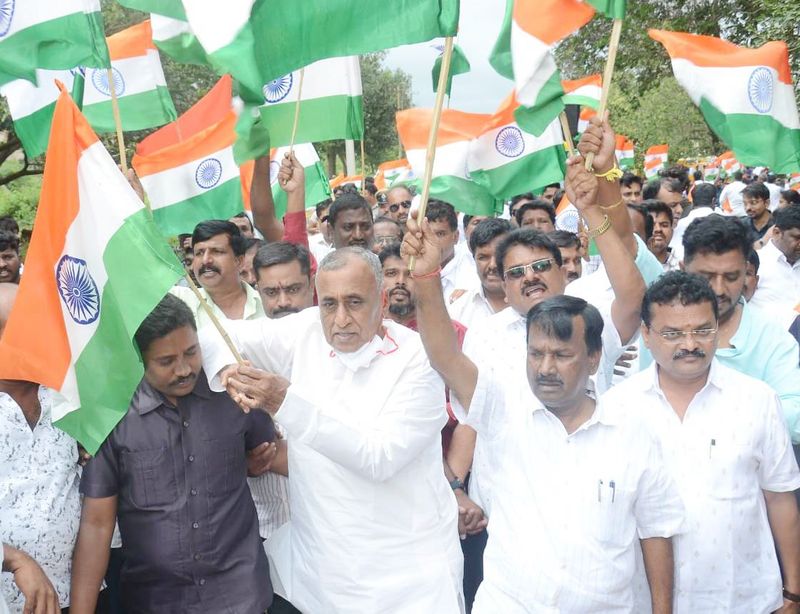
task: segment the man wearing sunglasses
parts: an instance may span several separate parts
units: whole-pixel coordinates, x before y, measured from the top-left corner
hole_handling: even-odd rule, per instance
[[[396,186],[389,190],[386,196],[386,215],[396,220],[405,229],[412,203],[413,195],[407,187],[403,186]]]
[[[642,336],[656,363],[613,388],[601,400],[609,405],[639,412],[663,451],[666,465],[682,496],[687,512],[686,530],[675,538],[675,610],[681,612],[800,612],[800,514],[792,491],[800,486],[800,476],[776,392],[762,382],[725,366],[715,356],[719,336],[720,312],[714,290],[704,277],[675,270],[661,277],[645,293],[642,308]],[[646,590],[636,596],[642,598],[633,611],[644,611],[648,602]],[[783,581],[776,554],[775,545],[781,557]]]

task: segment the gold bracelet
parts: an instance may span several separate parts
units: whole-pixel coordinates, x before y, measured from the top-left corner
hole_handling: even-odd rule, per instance
[[[605,206],[599,206],[600,209],[605,211],[609,211],[614,209],[618,207],[624,202],[621,198],[619,201],[611,205]]]
[[[603,178],[610,182],[616,181],[622,177],[623,173],[619,167],[615,164],[611,169],[604,173],[595,173],[595,176],[599,178]]]
[[[591,239],[595,238],[603,234],[609,230],[612,226],[611,221],[608,215],[604,215],[604,221],[597,228],[588,230],[587,233],[588,238]]]

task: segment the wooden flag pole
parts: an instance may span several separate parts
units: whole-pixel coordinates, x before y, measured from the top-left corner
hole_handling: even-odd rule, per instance
[[[304,68],[301,68],[300,73],[295,112],[293,125],[290,142],[289,153],[293,153],[293,149],[295,142],[296,134],[298,126],[300,113],[301,99],[304,75]]]
[[[614,19],[612,27],[607,60],[604,71],[600,102],[598,110],[598,114],[602,122],[606,112],[609,93],[613,75],[616,58],[620,40],[623,23],[623,19]],[[593,169],[594,154],[590,152],[586,158],[585,164],[588,171]]]
[[[365,144],[363,138],[363,134],[360,143],[361,169],[362,182],[361,191],[364,192],[366,188],[366,181],[365,164]]]
[[[127,163],[122,125],[117,95],[113,74],[113,69],[109,68],[107,72],[113,115],[116,127],[116,131],[120,162],[123,173],[127,176],[128,167]]]
[[[213,312],[207,301],[200,291],[190,274],[186,271],[184,277],[189,287],[193,292],[200,303],[201,307],[209,318],[214,326],[220,334],[228,348],[232,353],[238,364],[244,364],[244,360],[240,353],[233,343],[228,334],[223,327],[219,320]]]
[[[562,131],[564,136],[565,142],[569,157],[573,157],[575,154],[573,139],[570,130],[568,119],[565,112],[563,111],[559,114],[559,118],[561,125]]]
[[[425,216],[429,198],[438,132],[444,101],[447,79],[449,75],[454,43],[453,36],[446,38],[438,84],[427,146],[422,192],[417,215],[417,219],[420,225]],[[412,255],[409,260],[409,270],[413,272],[415,265],[415,259]]]

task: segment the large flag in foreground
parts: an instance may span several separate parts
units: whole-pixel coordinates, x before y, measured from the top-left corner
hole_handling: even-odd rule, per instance
[[[472,140],[481,135],[491,116],[486,114],[474,114],[448,109],[443,111],[439,127],[430,193],[432,197],[444,200],[452,204],[457,210],[474,215],[494,215],[497,201],[487,190],[470,179],[468,171],[468,162]],[[427,142],[432,119],[432,110],[415,108],[398,112],[396,118],[398,133],[408,160],[418,178],[424,177]]]
[[[123,129],[127,131],[147,129],[165,124],[175,119],[177,114],[167,87],[158,51],[153,44],[150,20],[146,20],[108,37],[107,42],[112,64],[113,84],[117,96]],[[103,132],[114,131],[116,127],[113,114],[108,69],[87,69],[82,111],[95,130]]]
[[[26,380],[40,383],[60,392],[52,417],[55,424],[78,440],[92,455],[125,413],[144,371],[132,338],[140,323],[183,273],[182,267],[151,221],[145,208],[66,92],[62,92],[56,106],[38,210],[19,294],[0,343],[0,378]]]
[[[391,18],[387,19],[386,0],[327,0],[323,2],[281,2],[262,0],[229,0],[223,4],[201,0],[183,0],[183,5],[191,28],[208,54],[210,62],[220,74],[229,73],[241,84],[240,94],[244,100],[258,104],[263,100],[261,89],[264,84],[324,58],[358,55],[379,50],[456,34],[459,10],[459,0],[395,0],[391,5]]]
[[[298,97],[300,98],[300,111],[295,142],[318,142],[337,139],[362,140],[364,131],[361,75],[358,55],[346,57],[324,59],[303,68],[302,91],[300,87],[301,78],[299,70],[273,80],[263,86],[263,104],[259,109],[264,127],[269,131],[270,146],[276,147],[291,144],[294,118]]]
[[[104,36],[100,0],[1,0],[0,5],[0,85],[21,77],[35,83],[35,69],[70,69],[76,66],[107,67],[109,62]]]
[[[514,112],[519,105],[512,93],[506,99],[495,114],[491,116],[479,135],[471,142],[468,160],[468,169],[471,179],[484,187],[497,199],[507,199],[519,194],[539,190],[545,186],[563,180],[566,160],[562,132],[559,122],[555,120],[537,137],[520,129],[514,118]]]
[[[166,236],[191,232],[198,222],[208,219],[226,219],[244,210],[239,169],[233,158],[234,129],[237,117],[231,106],[231,79],[225,76],[197,103],[176,121],[153,133],[139,143],[132,162],[150,202],[155,222]]]
[[[755,49],[741,47],[714,37],[659,30],[649,30],[650,37],[663,44],[670,56],[675,77],[701,111],[709,126],[733,151],[738,159],[745,165],[765,165],[778,174],[800,170],[800,123],[791,76],[787,47],[784,42],[774,41]]]
[[[178,19],[157,14],[151,13],[152,40],[158,49],[176,61],[182,63],[208,65],[208,59],[205,52],[185,19]]]

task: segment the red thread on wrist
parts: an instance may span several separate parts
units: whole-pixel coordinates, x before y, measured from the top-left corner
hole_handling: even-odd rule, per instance
[[[414,279],[424,279],[433,277],[438,276],[441,272],[441,266],[436,269],[426,274],[422,275],[415,275],[412,271],[411,276]]]

